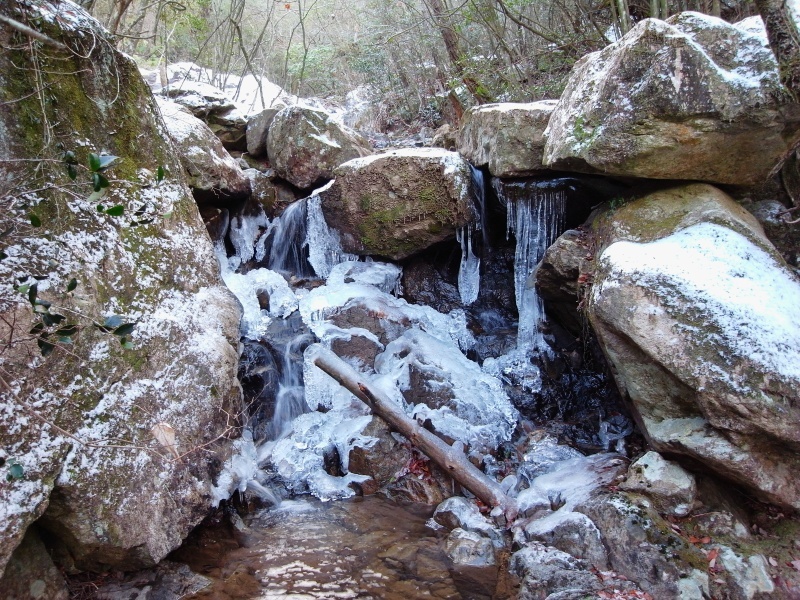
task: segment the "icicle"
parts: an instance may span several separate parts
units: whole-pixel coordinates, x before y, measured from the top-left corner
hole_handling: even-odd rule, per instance
[[[482,232],[483,251],[486,252],[489,246],[488,235],[488,225],[484,176],[483,172],[470,164],[473,191],[478,211],[478,222],[476,228]]]
[[[246,215],[242,214],[234,216],[231,221],[228,236],[235,250],[236,256],[238,256],[241,264],[246,262],[253,258],[255,250],[256,240],[260,229],[268,227],[270,223],[268,217],[259,205],[257,214],[253,215]]]
[[[480,279],[480,259],[475,256],[472,247],[472,225],[457,229],[456,238],[461,245],[462,255],[458,277],[458,287],[462,303],[466,305],[472,304],[478,298]]]
[[[317,190],[307,201],[307,226],[305,244],[308,248],[309,257],[308,261],[312,266],[317,275],[322,278],[327,278],[333,267],[339,263],[358,260],[358,256],[343,252],[339,235],[337,231],[328,227],[321,209],[321,199]]]

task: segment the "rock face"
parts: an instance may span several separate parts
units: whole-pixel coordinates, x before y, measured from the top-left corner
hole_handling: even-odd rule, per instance
[[[224,92],[208,84],[194,81],[183,80],[175,84],[161,89],[159,94],[185,107],[196,117],[205,122],[222,143],[227,150],[234,150],[243,151],[247,149],[246,132],[248,123],[245,114],[226,96]]]
[[[0,41],[7,50],[0,57],[0,72],[8,74],[23,65],[49,89],[45,100],[30,95],[30,78],[0,76],[0,181],[16,183],[0,192],[2,229],[14,231],[2,239],[0,270],[0,339],[18,342],[2,342],[0,417],[0,573],[33,521],[57,547],[63,567],[96,570],[150,566],[171,551],[207,513],[213,466],[203,460],[225,435],[240,394],[236,377],[239,309],[235,300],[221,282],[213,250],[155,104],[133,61],[120,53],[98,23],[70,1],[35,0],[22,16],[3,6],[0,13],[34,24],[50,37],[82,52],[42,46],[35,64],[26,49],[27,38],[5,25],[0,26]],[[101,171],[104,158],[89,159],[102,151],[122,157],[103,171],[112,182],[102,195],[93,191],[91,167]],[[76,180],[69,179],[58,148],[73,151]],[[175,432],[174,446],[159,444],[150,432],[157,424],[161,433]],[[45,156],[55,159],[34,170],[32,160]],[[166,167],[167,179],[156,183],[158,166]],[[176,453],[190,456],[179,461],[170,457]],[[30,286],[24,296],[16,287]]]
[[[352,159],[366,156],[372,154],[368,141],[355,132],[337,123],[325,112],[305,107],[293,106],[280,111],[273,119],[269,127],[267,142],[267,153],[273,167],[278,175],[301,189],[309,189],[333,178],[333,170],[341,164]]]
[[[479,167],[488,166],[490,173],[496,177],[517,177],[530,175],[545,168],[542,163],[545,141],[543,134],[557,101],[553,100],[545,100],[532,103],[500,103],[483,105],[471,108],[465,113],[459,136],[459,152],[474,165]]]
[[[186,109],[174,103],[160,100],[158,105],[170,136],[176,146],[189,185],[199,203],[222,204],[243,199],[250,195],[251,189],[250,181],[245,175],[217,137],[206,124],[194,116]]]
[[[322,194],[322,208],[327,222],[341,233],[343,250],[356,254],[385,256],[397,260],[408,257],[436,243],[455,236],[456,230],[476,220],[472,198],[469,166],[458,154],[440,149],[409,149],[394,151],[348,162],[336,168],[334,184]]]
[[[712,186],[696,184],[655,193],[624,206],[595,224],[607,244],[601,255],[589,304],[589,319],[612,366],[620,391],[632,401],[642,429],[654,450],[692,457],[725,477],[744,485],[771,502],[800,508],[800,486],[794,474],[800,466],[800,397],[800,370],[796,357],[800,355],[800,282],[765,237],[754,217]]]
[[[709,16],[691,12],[678,14],[667,21],[644,19],[619,41],[579,60],[547,127],[544,164],[557,169],[662,179],[693,179],[732,184],[751,184],[763,181],[800,136],[800,115],[796,106],[781,101],[786,96],[780,85],[776,63],[762,30],[755,33],[749,22],[738,27]],[[753,151],[753,139],[759,140],[757,153]]]

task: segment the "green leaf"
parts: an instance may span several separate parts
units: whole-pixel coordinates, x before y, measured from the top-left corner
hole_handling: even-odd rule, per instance
[[[99,159],[99,166],[97,170],[101,171],[108,168],[120,158],[120,157],[112,155],[103,155],[98,157]]]
[[[0,260],[2,260],[8,257],[8,255],[4,252],[1,249],[0,252]]]
[[[125,338],[121,338],[120,341],[123,348],[128,350],[132,350],[134,347],[132,343]]]
[[[103,188],[108,188],[110,184],[107,178],[105,178],[100,172],[96,172],[92,174],[93,188],[95,192],[100,192]]]
[[[68,344],[74,344],[73,340],[69,337],[58,337],[58,341],[59,343]]]
[[[64,154],[64,160],[67,164],[71,164],[73,165],[78,163],[77,158],[74,152],[72,151],[66,151]]]
[[[46,313],[42,315],[42,322],[48,327],[59,324],[66,318],[62,315],[57,313]]]
[[[78,284],[76,278],[72,278],[68,284],[67,288],[67,292],[71,292],[71,291],[75,290]]]
[[[57,330],[54,334],[64,337],[69,337],[77,333],[78,329],[78,325],[74,324],[69,324],[62,327]]]
[[[106,318],[103,323],[103,326],[109,328],[115,328],[120,326],[123,322],[122,318],[118,315],[113,315]]]
[[[166,172],[165,173],[165,169],[163,166],[159,166],[157,170],[156,179],[157,177],[157,182],[159,183],[164,180]]]
[[[55,345],[42,337],[39,337],[37,341],[38,346],[43,357],[47,357],[51,354],[55,347]]]
[[[120,216],[124,214],[125,209],[123,205],[117,205],[105,210],[105,213],[111,216]]]
[[[77,177],[77,169],[75,165],[73,164],[67,164],[67,173],[70,179],[74,181]]]
[[[89,167],[92,172],[99,172],[101,165],[100,158],[97,154],[91,153],[89,155]]]
[[[24,284],[17,287],[17,291],[22,294],[24,295],[28,293],[30,286],[29,284]]]
[[[39,322],[28,332],[33,335],[38,335],[44,328],[44,324],[41,322]]]
[[[136,323],[124,323],[114,329],[112,333],[117,336],[124,337],[132,333],[135,327]]]
[[[41,220],[37,215],[33,213],[29,213],[29,218],[30,222],[33,227],[40,227],[42,224]]]
[[[23,478],[24,474],[24,469],[22,465],[14,461],[9,467],[8,478],[9,481],[13,479],[19,480]]]
[[[35,307],[38,291],[38,287],[37,283],[33,283],[35,284],[30,285],[27,291],[28,299],[31,305]],[[20,286],[23,287],[25,286]]]

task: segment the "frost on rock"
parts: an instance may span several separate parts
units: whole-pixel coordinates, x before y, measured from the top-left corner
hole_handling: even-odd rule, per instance
[[[377,375],[374,384],[407,411],[409,415],[421,422],[429,420],[436,431],[453,439],[459,440],[479,451],[486,452],[509,440],[516,424],[518,414],[511,404],[499,380],[482,372],[477,364],[466,358],[452,342],[439,339],[419,330],[411,329],[389,344],[384,352],[376,357],[375,364]],[[419,398],[419,402],[407,402],[406,398]],[[420,386],[424,389],[413,389],[413,385]]]
[[[601,259],[611,270],[611,275],[592,292],[598,298],[621,277],[630,278],[657,292],[666,312],[677,314],[689,310],[703,323],[702,329],[694,329],[684,324],[685,333],[699,344],[725,348],[727,356],[719,356],[711,363],[698,357],[686,365],[699,380],[711,375],[727,380],[732,387],[760,395],[758,389],[748,389],[747,372],[727,367],[743,359],[762,372],[769,372],[800,384],[800,281],[770,254],[737,232],[714,223],[699,223],[651,243],[615,242],[603,252]]]
[[[333,267],[327,279],[328,284],[335,287],[347,283],[355,283],[373,286],[382,292],[389,294],[397,295],[401,294],[401,287],[402,267],[390,263],[372,262],[343,262]]]
[[[328,186],[315,192],[307,201],[307,230],[305,243],[309,250],[309,262],[318,276],[326,279],[334,266],[343,262],[358,260],[358,256],[346,253],[342,249],[340,238],[337,231],[328,227],[322,212],[319,193],[324,192]]]
[[[236,256],[240,259],[240,263],[245,263],[253,258],[256,250],[255,245],[261,231],[270,225],[269,219],[260,205],[256,215],[246,215],[242,214],[234,216],[231,220],[228,232],[228,237],[234,247]]]

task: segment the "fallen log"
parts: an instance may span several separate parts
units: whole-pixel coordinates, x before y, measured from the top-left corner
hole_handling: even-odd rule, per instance
[[[486,504],[494,508],[499,508],[509,523],[515,519],[518,511],[515,501],[504,493],[497,482],[490,478],[469,461],[463,450],[463,444],[457,441],[451,446],[410,417],[394,402],[377,390],[371,388],[352,367],[331,351],[318,345],[311,349],[313,363],[366,404],[376,416],[381,418],[392,428],[406,438],[461,485]]]

